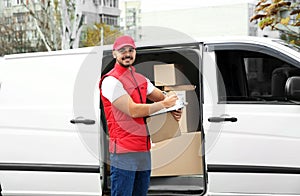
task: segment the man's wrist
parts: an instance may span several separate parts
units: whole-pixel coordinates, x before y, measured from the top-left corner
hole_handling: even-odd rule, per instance
[[[162,109],[167,108],[165,104],[165,101],[163,100],[161,101],[160,102],[162,106]]]

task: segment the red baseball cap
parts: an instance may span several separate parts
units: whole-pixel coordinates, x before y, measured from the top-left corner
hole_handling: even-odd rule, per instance
[[[118,50],[125,46],[130,46],[134,48],[136,48],[135,43],[132,37],[125,35],[123,36],[121,36],[116,39],[113,45],[113,50]]]

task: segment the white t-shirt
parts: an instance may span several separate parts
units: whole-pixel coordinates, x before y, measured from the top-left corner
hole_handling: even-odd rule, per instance
[[[128,94],[126,90],[124,89],[122,84],[119,80],[112,76],[108,76],[104,78],[101,85],[102,93],[103,96],[108,99],[111,103],[123,95]],[[155,87],[154,86],[150,81],[148,78],[146,78],[147,82],[147,95],[151,94]]]

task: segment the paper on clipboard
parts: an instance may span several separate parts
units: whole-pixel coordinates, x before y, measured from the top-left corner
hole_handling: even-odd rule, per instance
[[[176,110],[180,109],[186,106],[188,104],[186,103],[182,100],[176,100],[176,102],[174,106],[167,108],[165,108],[154,113],[149,116],[152,116],[160,114],[165,113]]]

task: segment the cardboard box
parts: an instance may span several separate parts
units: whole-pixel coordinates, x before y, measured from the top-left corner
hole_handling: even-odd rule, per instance
[[[175,85],[184,84],[188,82],[188,80],[180,70],[176,68],[175,64],[162,64],[158,65],[154,65],[154,74],[155,86],[170,86]]]
[[[153,144],[151,149],[152,163],[152,176],[167,176],[190,175],[198,175],[203,174],[202,154],[202,150],[201,148],[202,144],[201,137],[201,132],[193,132],[191,133],[182,133],[182,135],[178,137],[161,142]]]
[[[158,115],[152,116],[147,118],[147,123],[148,129],[150,133],[151,141],[154,143],[164,141],[164,140],[180,136],[181,134],[178,121],[175,120],[173,116],[170,112],[166,112],[168,113],[163,113]]]
[[[192,91],[196,89],[196,86],[191,84],[186,84],[188,85],[180,85],[168,86],[164,86],[163,89],[165,91]]]
[[[199,100],[194,90],[182,90],[178,91],[172,91],[177,94],[178,98],[182,100],[186,105],[182,110],[182,115],[178,123],[179,123],[179,127],[182,133],[183,132],[194,132],[198,130],[199,130],[199,123],[201,118],[200,111],[200,105]],[[196,89],[191,85],[190,84],[191,87],[186,88],[187,86],[186,84],[185,87],[181,85],[182,86],[175,86],[171,89]]]

